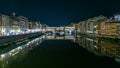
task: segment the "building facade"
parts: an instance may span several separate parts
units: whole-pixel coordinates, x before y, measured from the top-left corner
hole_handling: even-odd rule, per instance
[[[29,28],[29,22],[28,18],[27,18],[23,16],[18,16],[17,18],[19,22],[20,30],[24,32],[26,32]]]
[[[1,14],[0,15],[0,36],[4,36],[8,35],[8,34],[10,31],[10,23],[11,25],[10,20],[10,16],[5,15]]]
[[[81,21],[83,22],[79,22],[78,25],[78,29],[80,32],[80,34],[86,34],[86,21]]]

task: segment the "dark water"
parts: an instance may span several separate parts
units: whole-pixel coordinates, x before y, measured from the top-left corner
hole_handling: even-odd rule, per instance
[[[95,50],[91,45],[96,44],[97,46],[97,43],[92,42],[88,41],[92,39],[85,40],[87,39],[85,38],[77,38],[76,41],[66,40],[41,40],[41,38],[40,38],[36,41],[38,42],[32,41],[33,42],[28,45],[29,46],[23,45],[22,44],[22,48],[19,47],[16,52],[13,53],[11,57],[9,56],[4,56],[7,58],[1,59],[1,68],[85,68],[95,67],[93,68],[102,67],[112,67],[116,68],[118,65],[120,68],[120,63],[116,62],[115,59],[115,58],[107,56],[103,54],[101,54],[101,50],[97,50],[98,48]],[[102,45],[101,43],[100,45]]]

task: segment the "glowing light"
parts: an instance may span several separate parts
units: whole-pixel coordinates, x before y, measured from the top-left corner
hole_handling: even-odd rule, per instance
[[[18,49],[22,49],[21,45],[20,47],[19,45]]]
[[[20,52],[18,51],[14,53],[11,55],[14,56]]]
[[[6,55],[7,54],[1,54],[1,56],[3,59]]]

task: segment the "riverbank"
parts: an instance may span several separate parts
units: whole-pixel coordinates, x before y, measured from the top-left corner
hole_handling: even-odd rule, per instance
[[[8,46],[8,44],[13,44],[13,43],[22,41],[26,39],[39,36],[44,35],[40,32],[37,32],[35,33],[24,34],[18,35],[6,36],[0,37],[0,47]]]

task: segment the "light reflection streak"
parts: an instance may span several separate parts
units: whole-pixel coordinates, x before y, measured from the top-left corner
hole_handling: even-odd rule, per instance
[[[11,50],[4,53],[0,54],[0,64],[1,62],[0,66],[2,66],[0,68],[7,68],[11,63],[19,58],[20,59],[22,57],[24,56],[22,55],[26,55],[29,51],[31,46],[33,49],[34,47],[39,45],[42,41],[44,37],[42,36],[37,38],[36,38],[30,41],[20,45],[17,47]],[[15,46],[18,45],[17,43]],[[20,56],[20,55],[21,55],[22,56]]]
[[[74,35],[66,36],[58,36],[54,35],[50,36],[45,35],[44,38],[44,40],[71,40],[75,42],[75,38]]]
[[[93,53],[98,56],[106,56],[112,58],[116,59],[114,60],[120,63],[120,48],[119,43],[111,41],[109,40],[111,39],[107,40],[109,39],[98,38],[94,38],[84,37],[80,36],[82,37],[76,38],[76,42],[80,44],[80,46],[84,47],[86,49],[90,52]]]

